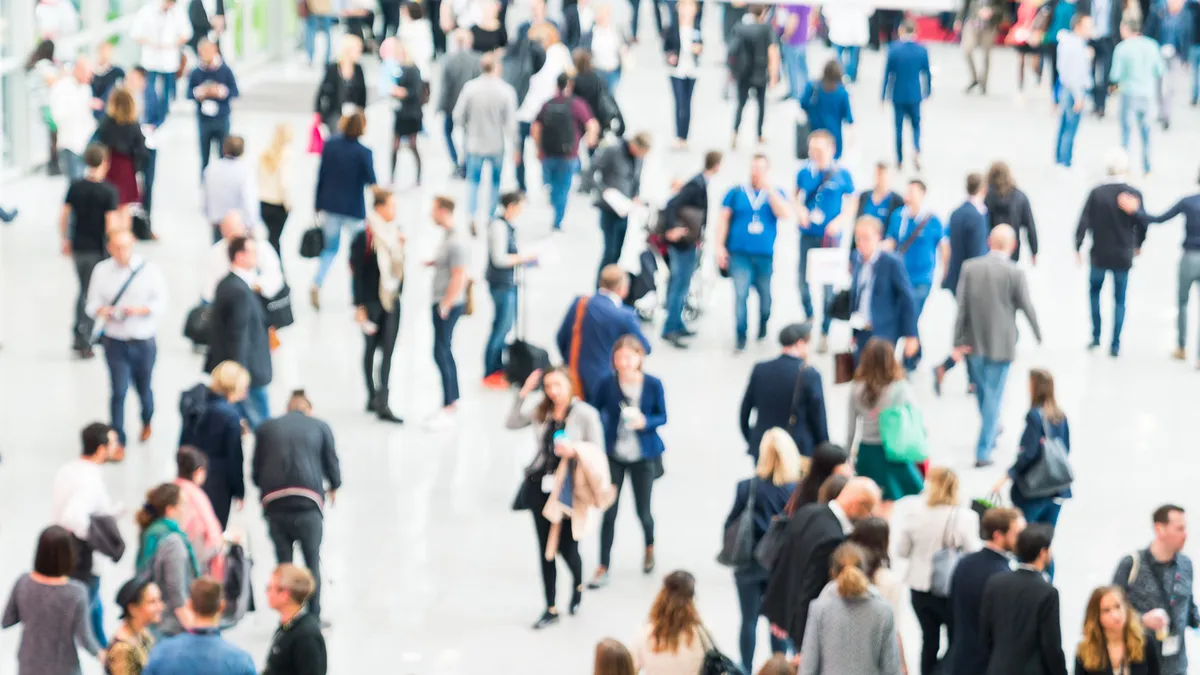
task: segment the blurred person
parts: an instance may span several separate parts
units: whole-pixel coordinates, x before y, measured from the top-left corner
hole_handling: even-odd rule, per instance
[[[105,175],[105,180],[117,190],[119,206],[118,228],[131,229],[133,205],[142,203],[142,192],[136,175],[147,159],[147,151],[144,133],[138,120],[136,104],[131,94],[121,86],[111,93],[106,110],[106,115],[97,127],[94,138],[109,149],[109,168]]]
[[[333,41],[331,31],[337,20],[334,0],[306,0],[307,16],[304,20],[304,48],[307,58],[307,62],[310,67],[323,63],[328,65],[333,59]],[[316,36],[323,33],[325,40],[325,57],[319,61],[314,59],[316,48]]]
[[[760,145],[765,145],[764,127],[767,89],[776,85],[779,79],[780,61],[778,41],[772,27],[766,21],[768,7],[755,5],[749,8],[748,18],[734,27],[732,36],[726,40],[730,52],[729,59],[737,93],[731,148],[736,149],[738,134],[741,125],[743,112],[750,95],[750,91],[754,89],[757,106],[757,138]]]
[[[217,45],[209,39],[200,41],[197,51],[199,62],[189,75],[187,88],[188,98],[196,101],[201,165],[200,169],[202,177],[208,166],[211,150],[215,144],[220,150],[230,133],[231,100],[240,96],[237,82],[232,70],[221,58]]]
[[[469,16],[462,17],[458,24],[458,30],[466,30],[471,36],[471,41],[465,47],[466,52],[485,53],[503,49],[507,44],[508,33],[502,14],[507,1],[503,3],[497,0],[483,0],[472,4],[468,12]],[[452,52],[446,56],[453,56]]]
[[[624,121],[615,98],[600,72],[593,67],[592,54],[584,48],[578,48],[572,54],[574,69],[570,85],[572,95],[583,101],[596,119],[598,126],[596,145],[585,145],[577,155],[581,161],[577,190],[583,194],[592,194],[596,188],[594,184],[594,159],[602,144],[607,145],[607,139],[619,140],[621,134],[625,133]],[[588,167],[582,167],[582,157],[585,151],[588,158]]]
[[[892,189],[893,178],[890,166],[887,162],[880,161],[875,164],[874,175],[875,180],[872,188],[859,193],[855,218],[866,216],[874,217],[882,223],[889,223],[893,213],[900,209],[904,203],[903,198]]]
[[[634,663],[642,675],[688,675],[701,671],[707,649],[705,642],[707,631],[702,622],[695,604],[695,577],[686,571],[676,571],[667,575],[652,605],[647,625],[633,649]]]
[[[172,483],[163,483],[146,492],[145,502],[135,516],[139,531],[139,544],[135,566],[137,577],[150,579],[161,589],[166,611],[161,622],[152,629],[156,637],[175,635],[189,631],[198,626],[197,617],[186,597],[187,589],[200,575],[200,568],[194,552],[178,521],[180,511],[181,493],[179,486]],[[148,666],[143,672],[152,673]]]
[[[152,213],[153,195],[157,164],[157,141],[155,133],[165,122],[170,107],[158,99],[155,90],[148,85],[148,73],[141,65],[131,69],[124,77],[122,85],[134,97],[139,122],[142,128],[143,135],[146,139],[146,155],[140,168],[142,176],[142,215],[150,222]],[[156,238],[151,234],[150,239]]]
[[[521,215],[525,206],[525,195],[516,191],[505,193],[500,200],[502,211],[493,216],[487,232],[487,264],[485,276],[493,306],[493,320],[484,353],[484,386],[489,389],[507,390],[515,384],[508,381],[505,371],[504,355],[507,337],[517,318],[519,295],[517,275],[528,267],[537,264],[537,254],[520,254],[517,243],[515,222]]]
[[[855,255],[852,254],[852,266],[850,300],[852,334],[856,361],[871,339],[876,337],[893,344],[904,338],[903,356],[910,359],[919,353],[919,342],[917,338],[917,311],[913,289],[902,258],[880,246],[883,235],[883,224],[869,216],[862,216],[855,222]]]
[[[353,35],[346,35],[341,38],[337,60],[326,66],[323,78],[318,86],[313,110],[319,117],[327,137],[335,130],[339,128],[341,118],[354,112],[365,110],[367,102],[367,89],[365,77],[361,62],[363,44],[361,39]]]
[[[97,265],[107,257],[106,244],[108,233],[117,231],[118,223],[118,193],[105,179],[109,165],[107,148],[98,143],[89,143],[83,154],[83,162],[87,168],[82,178],[69,182],[59,221],[59,230],[63,255],[72,256],[79,284],[75,307],[75,316],[72,331],[72,348],[81,360],[94,357],[92,341],[95,324],[86,311],[91,280]]]
[[[204,171],[203,189],[206,215],[211,224],[214,243],[222,240],[221,221],[232,212],[238,213],[244,223],[252,227],[258,223],[261,212],[257,181],[257,168],[244,158],[245,142],[241,136],[229,135],[223,141],[219,158],[211,163]]]
[[[827,26],[829,40],[842,71],[849,83],[857,82],[859,58],[862,48],[868,44],[870,35],[869,25],[870,7],[853,4],[832,4],[822,7],[822,15]]]
[[[58,130],[50,104],[50,91],[55,83],[64,75],[59,64],[55,59],[55,43],[51,40],[40,40],[23,65],[23,69],[28,79],[31,97],[47,130],[48,150],[47,175],[54,176],[62,174],[58,145]]]
[[[423,108],[429,71],[421,69],[416,63],[414,54],[405,43],[396,43],[395,51],[400,70],[390,90],[394,111],[392,152],[388,182],[395,181],[400,149],[402,145],[407,145],[414,158],[416,185],[420,186],[422,173],[421,155],[418,146],[418,135],[424,130]]]
[[[970,173],[966,180],[968,200],[952,213],[948,221],[946,233],[948,245],[948,253],[943,249],[943,287],[956,297],[963,264],[968,260],[985,255],[988,251],[987,240],[989,230],[988,219],[988,208],[985,201],[988,187],[980,173]],[[954,367],[959,360],[953,352],[949,357],[934,368],[934,392],[940,397],[945,374]],[[968,381],[972,377],[968,369]]]
[[[173,483],[179,487],[181,495],[178,523],[188,539],[202,571],[213,578],[225,578],[225,547],[224,526],[217,518],[211,501],[203,488],[208,478],[208,455],[193,446],[181,446],[176,456],[177,476]]]
[[[550,200],[554,210],[553,230],[560,230],[567,210],[571,185],[579,169],[579,146],[582,139],[589,148],[597,147],[600,133],[599,124],[589,106],[579,97],[574,95],[571,77],[565,71],[557,77],[555,94],[547,100],[530,124],[529,133],[539,151],[538,156],[542,166],[543,182],[549,189]],[[610,240],[616,236],[618,225],[613,224],[606,228],[601,223],[605,234],[605,253],[601,261],[607,259],[610,248]],[[632,175],[640,175],[640,156],[630,159],[633,168],[626,170]],[[614,150],[611,161],[615,166],[618,150]],[[600,214],[602,218],[609,212],[601,205]],[[597,173],[599,166],[589,168],[593,174]],[[620,220],[616,215],[608,215],[612,219]],[[637,195],[624,194],[628,199]],[[522,107],[528,103],[529,95]]]
[[[406,1],[401,6],[401,20],[397,35],[397,40],[411,56],[414,64],[426,77],[432,73],[432,64],[435,56],[446,52],[445,36],[439,25],[436,3],[431,3],[427,10],[420,2]]]
[[[563,19],[561,25],[563,43],[575,54],[582,48],[586,53],[590,39],[591,32],[595,22],[595,9],[592,0],[577,0],[574,3],[563,5]]]
[[[375,172],[372,151],[360,142],[366,131],[366,117],[360,110],[343,118],[338,125],[341,133],[325,143],[321,156],[315,190],[315,210],[324,233],[324,248],[321,253],[317,272],[310,291],[310,299],[314,308],[320,309],[320,289],[337,255],[343,228],[349,230],[351,235],[362,228],[366,213],[364,190],[378,183]]]
[[[798,667],[791,662],[788,658],[782,655],[776,654],[770,659],[757,671],[757,675],[798,675]]]
[[[999,27],[1005,20],[1010,5],[1002,0],[970,0],[963,5],[956,22],[956,29],[961,29],[961,43],[970,76],[970,82],[966,90],[966,94],[979,87],[981,94],[987,95],[991,53],[997,41]],[[977,67],[975,57],[976,50],[982,50],[982,68]]]
[[[597,643],[595,650],[595,657],[592,675],[637,675],[632,655],[628,649],[620,642],[611,638],[605,638]]]
[[[195,448],[207,458],[202,487],[222,532],[228,524],[231,504],[241,509],[245,494],[243,471],[244,460],[243,445],[243,414],[237,406],[247,397],[252,378],[245,368],[233,361],[223,361],[211,371],[210,385],[197,385],[183,394],[180,399],[181,433],[178,446]]]
[[[156,641],[150,628],[161,622],[165,606],[159,586],[145,578],[134,578],[122,585],[116,596],[116,604],[121,610],[121,623],[112,638],[105,659],[106,672],[110,675],[142,675]]]
[[[784,509],[784,514],[789,517],[793,516],[799,508],[809,504],[821,503],[820,493],[824,484],[833,476],[853,477],[853,471],[849,453],[840,446],[825,442],[815,447],[803,477],[792,492]]]
[[[835,132],[819,127],[813,119],[820,117],[810,111],[810,118],[815,130],[808,137],[808,160],[803,163],[796,177],[796,192],[794,199],[800,238],[800,261],[798,273],[802,306],[810,322],[816,322],[807,274],[809,253],[813,249],[838,247],[855,209],[854,182],[850,171],[836,161],[841,145],[840,121]],[[828,333],[833,321],[829,311],[834,295],[832,285],[826,283],[822,288],[823,297],[821,331],[818,352],[825,353],[828,349]],[[842,87],[840,76],[836,80],[836,86]]]
[[[592,296],[576,296],[566,314],[556,334],[556,345],[570,375],[575,394],[585,400],[590,400],[599,384],[613,373],[612,353],[614,347],[624,335],[637,335],[648,355],[651,350],[633,310],[625,305],[624,300],[629,290],[629,279],[627,273],[617,265],[610,265],[602,270],[598,292]]]
[[[493,52],[480,57],[479,64],[482,74],[464,84],[452,110],[453,125],[462,131],[466,180],[468,184],[467,197],[468,220],[472,223],[478,222],[479,191],[485,163],[489,169],[489,198],[484,216],[486,222],[496,216],[496,208],[500,198],[500,180],[503,169],[506,148],[515,146],[517,135],[517,99],[515,90],[502,77],[499,57]]]
[[[843,82],[842,67],[837,60],[831,60],[825,64],[820,81],[807,82],[798,100],[801,108],[806,113],[809,125],[813,131],[822,130],[826,131],[832,136],[835,146],[834,158],[840,159],[844,150],[843,135],[843,125],[852,128],[854,123],[849,94]]]
[[[276,567],[267,586],[268,605],[280,615],[280,624],[273,637],[262,675],[326,675],[328,656],[320,620],[306,606],[314,592],[316,584],[312,574],[306,569],[285,562]]]
[[[560,76],[567,75],[568,82],[574,71],[571,53],[562,42],[558,28],[548,20],[533,21],[527,31],[528,39],[534,43],[537,53],[543,54],[540,67],[535,68],[538,58],[529,64],[528,86],[523,96],[517,88],[519,105],[516,115],[518,122],[518,137],[514,154],[519,190],[527,192],[525,163],[524,159],[526,140],[531,137],[533,125],[542,115],[544,108],[552,99],[566,97],[567,87]],[[534,139],[539,157],[546,154],[568,158],[577,156],[578,142],[583,133],[577,133],[573,145],[567,150],[565,143],[549,154],[538,139]],[[588,134],[590,148],[598,142],[599,130],[597,125],[596,131]],[[540,11],[544,14],[544,1],[534,0],[534,17]],[[571,117],[577,118],[582,116],[573,103]],[[578,118],[577,122],[581,126],[587,122]],[[552,164],[551,176],[555,168],[563,169]],[[543,183],[549,184],[549,179],[544,176]],[[509,76],[521,75],[515,72]]]
[[[80,23],[77,7],[69,0],[37,0],[34,10],[34,22],[38,40],[59,40],[68,38],[79,31]]]
[[[1038,241],[1036,224],[1028,196],[1017,187],[1010,167],[1004,161],[997,161],[990,165],[986,175],[987,189],[984,196],[989,232],[1000,225],[1009,225],[1017,236],[1014,249],[1011,254],[1014,261],[1020,260],[1020,235],[1023,230],[1029,249],[1031,265],[1036,265],[1038,250]]]
[[[675,108],[675,148],[686,149],[691,125],[693,93],[699,72],[700,60],[703,50],[703,41],[701,31],[695,25],[698,3],[694,0],[679,0],[676,4],[676,19],[665,35],[663,46],[667,64],[670,69],[670,78]]]
[[[482,71],[480,54],[471,49],[472,42],[470,30],[458,29],[452,36],[458,48],[447,55],[442,65],[442,76],[437,105],[437,110],[443,115],[443,132],[453,169],[454,178],[466,178],[465,157],[465,146],[461,157],[454,141],[455,119],[453,113],[464,88],[468,82],[480,76]],[[498,5],[494,0],[490,0],[489,4]]]
[[[820,373],[809,365],[809,343],[812,325],[806,323],[789,324],[780,332],[779,339],[782,353],[775,359],[755,364],[743,396],[739,418],[742,435],[748,444],[747,453],[757,461],[761,440],[772,428],[778,428],[788,434],[804,457],[812,455],[813,449],[829,440],[823,385]],[[755,419],[751,425],[751,413]]]
[[[70,72],[60,77],[50,86],[48,96],[49,113],[55,124],[58,154],[54,159],[62,165],[69,183],[83,178],[86,170],[83,156],[97,131],[97,121],[105,113],[107,98],[97,97],[93,89],[94,76],[90,60],[85,56],[79,56],[72,65]]]
[[[188,609],[193,619],[193,624],[186,633],[162,640],[154,649],[146,666],[143,670],[143,675],[193,675],[200,672],[209,675],[256,675],[257,671],[249,654],[221,637],[219,625],[225,605],[222,584],[210,578],[204,577],[192,582],[189,587]]]
[[[184,8],[178,6],[176,0],[152,0],[143,5],[137,12],[129,29],[129,34],[141,47],[140,65],[148,71],[150,88],[154,90],[165,107],[175,99],[176,82],[184,57],[182,48],[193,38],[192,27]]]
[[[898,169],[903,167],[903,122],[907,119],[912,131],[914,154],[913,160],[915,168],[920,171],[920,138],[921,108],[923,101],[931,96],[932,77],[927,49],[915,41],[915,27],[907,22],[900,26],[899,40],[889,46],[885,65],[882,100],[886,102],[890,96],[894,114],[896,160]]]
[[[205,261],[204,280],[201,295],[202,302],[209,303],[213,301],[217,287],[230,272],[232,268],[229,252],[229,246],[232,241],[240,237],[255,240],[254,268],[256,273],[253,290],[265,301],[272,299],[284,288],[285,282],[279,256],[273,247],[263,245],[258,238],[260,233],[258,228],[249,228],[241,210],[236,209],[227,212],[221,219],[218,226],[219,239],[209,250]]]
[[[776,30],[779,34],[780,54],[789,85],[789,98],[799,99],[809,82],[809,73],[806,55],[807,44],[810,37],[810,31],[815,34],[812,8],[800,5],[779,5],[775,7],[774,20]]]
[[[105,104],[112,90],[125,79],[126,74],[124,69],[113,64],[113,43],[106,41],[96,45],[91,81],[92,98]],[[103,113],[102,109],[93,110],[95,118],[99,119]],[[137,93],[141,93],[140,89]]]
[[[1107,675],[1118,670],[1133,675],[1157,675],[1163,672],[1159,647],[1152,633],[1143,627],[1139,617],[1129,604],[1123,590],[1117,586],[1100,586],[1093,591],[1086,606],[1082,637],[1077,647],[1074,674],[1079,675]]]
[[[588,43],[588,49],[592,56],[592,65],[604,81],[609,92],[614,95],[620,80],[623,62],[629,48],[630,40],[623,29],[612,25],[612,6],[607,2],[602,2],[596,6]],[[666,34],[660,20],[659,30],[662,35]]]
[[[1104,117],[1106,110],[1106,104],[1112,85],[1111,71],[1113,66],[1114,48],[1123,38],[1120,30],[1126,3],[1119,0],[1079,0],[1076,11],[1079,15],[1089,15],[1093,19],[1094,31],[1087,44],[1092,48],[1094,56],[1093,62],[1094,72],[1092,80],[1094,84],[1093,93],[1093,114],[1100,118]]]
[[[1122,20],[1120,28],[1121,39],[1113,51],[1110,80],[1121,95],[1121,133],[1122,145],[1126,152],[1130,152],[1132,129],[1135,121],[1140,131],[1143,169],[1146,175],[1151,173],[1150,150],[1150,118],[1161,80],[1166,73],[1166,66],[1161,53],[1161,47],[1157,42],[1141,33],[1142,24],[1139,19],[1130,18]]]
[[[224,361],[235,361],[249,372],[251,381],[248,394],[241,404],[243,414],[252,431],[270,414],[267,387],[273,379],[273,371],[268,328],[262,296],[255,289],[261,289],[257,266],[259,244],[252,238],[236,237],[228,242],[227,251],[230,262],[230,271],[220,282],[214,291],[209,322],[209,347],[204,370],[211,371]]]
[[[667,261],[670,274],[666,292],[666,315],[663,325],[662,339],[678,349],[688,347],[684,340],[696,334],[684,322],[683,315],[688,303],[688,297],[693,276],[697,270],[700,252],[709,219],[709,198],[708,189],[711,181],[719,172],[724,157],[718,150],[705,153],[703,170],[680,187],[665,205],[660,215],[660,228],[667,245]]]
[[[629,220],[629,211],[622,214],[609,201],[608,194],[612,191],[635,204],[641,204],[640,189],[644,159],[651,149],[651,142],[649,134],[642,132],[626,138],[618,138],[611,144],[600,149],[589,169],[594,177],[595,190],[598,195],[596,205],[599,212],[599,224],[603,237],[603,250],[597,275],[608,265],[618,263],[624,246]]]
[[[1077,14],[1072,18],[1070,31],[1062,31],[1058,34],[1055,60],[1051,61],[1058,75],[1056,81],[1062,90],[1062,113],[1056,145],[1056,163],[1069,168],[1072,164],[1076,133],[1081,119],[1088,92],[1093,86],[1092,78],[1094,70],[1093,55],[1088,45],[1094,29],[1094,20],[1090,16]],[[1073,6],[1073,3],[1063,1],[1059,6]]]
[[[278,257],[281,251],[280,246],[281,237],[292,207],[288,185],[290,181],[292,154],[290,149],[293,139],[293,132],[290,124],[282,123],[275,126],[269,146],[260,156],[257,168],[257,183],[259,203],[259,219],[267,230],[268,242],[275,251]]]
[[[434,268],[432,295],[432,320],[434,331],[433,359],[441,377],[442,391],[442,407],[426,422],[431,429],[442,430],[450,428],[456,419],[457,403],[460,397],[457,367],[452,345],[454,329],[458,321],[464,314],[471,289],[466,269],[468,256],[467,249],[456,229],[454,214],[455,204],[452,198],[437,195],[434,199],[431,217],[435,225],[442,230],[443,236],[435,258],[426,264]]]
[[[948,258],[948,245],[945,228],[939,217],[926,208],[927,185],[919,179],[911,179],[906,187],[903,207],[893,213],[886,228],[884,246],[887,250],[896,252],[904,261],[906,271],[912,285],[917,318],[919,320],[932,287],[933,277],[939,257],[944,261]]]

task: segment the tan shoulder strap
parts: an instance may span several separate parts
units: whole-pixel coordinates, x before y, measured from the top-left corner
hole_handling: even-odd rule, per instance
[[[577,301],[568,360],[568,366],[571,377],[574,393],[580,398],[584,397],[583,387],[579,371],[579,361],[582,339],[582,327],[585,316],[589,298],[585,295]]]

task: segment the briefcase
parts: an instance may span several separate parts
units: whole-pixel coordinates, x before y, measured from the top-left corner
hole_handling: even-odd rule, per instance
[[[855,369],[854,357],[851,351],[837,353],[834,357],[835,373],[835,384],[842,384],[847,383],[853,380]]]
[[[508,345],[505,371],[507,379],[514,385],[521,386],[535,370],[545,370],[552,366],[548,352],[544,349],[518,338]]]
[[[277,295],[269,299],[263,297],[263,304],[268,326],[277,329],[286,328],[294,323],[289,286],[285,283]]]

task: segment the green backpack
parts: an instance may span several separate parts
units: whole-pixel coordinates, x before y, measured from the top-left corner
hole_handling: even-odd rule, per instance
[[[910,403],[906,402],[882,410],[878,417],[880,436],[887,460],[892,462],[921,463],[927,459],[927,440],[921,415],[918,409]]]

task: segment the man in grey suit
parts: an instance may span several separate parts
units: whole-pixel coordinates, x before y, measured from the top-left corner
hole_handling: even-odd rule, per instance
[[[1002,223],[992,230],[988,238],[989,254],[966,261],[963,265],[956,295],[959,302],[955,328],[954,346],[959,355],[966,355],[975,380],[976,392],[982,420],[975,461],[976,468],[992,465],[990,458],[998,436],[998,418],[1009,367],[1014,358],[1017,338],[1016,313],[1018,309],[1024,313],[1040,345],[1042,338],[1024,272],[1012,261],[1011,256],[1018,240],[1011,226]]]

